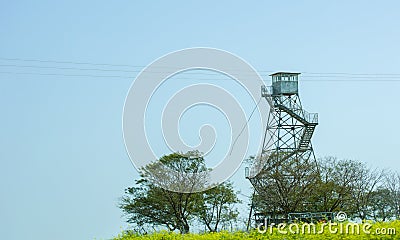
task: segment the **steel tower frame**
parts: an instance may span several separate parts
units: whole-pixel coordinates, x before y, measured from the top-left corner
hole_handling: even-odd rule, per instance
[[[306,163],[310,161],[316,162],[315,157],[311,142],[311,138],[318,123],[318,113],[309,113],[303,109],[298,92],[298,77],[301,73],[279,72],[272,75],[272,87],[261,86],[261,94],[268,102],[271,108],[267,122],[261,155],[253,159],[250,169],[246,168],[245,173],[246,177],[251,183],[258,195],[263,195],[263,190],[267,188],[269,184],[268,173],[271,171],[279,171],[281,165],[286,161],[296,161]],[[290,178],[292,176],[288,175],[286,177]]]

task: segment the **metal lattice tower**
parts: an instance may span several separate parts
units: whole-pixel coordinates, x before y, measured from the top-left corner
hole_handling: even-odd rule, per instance
[[[279,72],[272,75],[272,86],[268,87],[262,86],[261,95],[267,100],[271,107],[265,134],[261,156],[253,159],[250,169],[246,168],[245,176],[249,179],[255,190],[258,194],[262,195],[263,189],[267,188],[269,179],[266,177],[268,173],[279,168],[283,162],[295,159],[300,162],[315,161],[315,158],[311,142],[311,138],[318,123],[318,117],[317,113],[308,113],[302,107],[298,91],[298,78],[300,73]]]

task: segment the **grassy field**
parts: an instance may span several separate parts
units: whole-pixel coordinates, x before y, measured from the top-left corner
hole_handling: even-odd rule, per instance
[[[400,239],[400,220],[389,222],[381,222],[375,223],[369,222],[362,224],[350,224],[346,222],[336,225],[332,225],[330,231],[329,225],[319,224],[315,225],[315,233],[314,230],[314,226],[300,223],[296,225],[289,226],[289,225],[279,229],[275,228],[268,228],[265,233],[261,233],[256,230],[249,232],[243,232],[239,231],[235,232],[225,232],[198,234],[192,233],[183,235],[178,233],[162,232],[156,232],[151,234],[143,235],[123,233],[118,235],[114,240],[148,240],[152,239],[179,240],[185,239],[189,240],[200,239],[254,239],[275,239],[279,240],[300,239],[332,239],[330,240],[343,239],[353,240],[360,239]]]

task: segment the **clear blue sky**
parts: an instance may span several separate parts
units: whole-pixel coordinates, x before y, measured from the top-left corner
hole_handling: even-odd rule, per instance
[[[126,154],[122,136],[122,110],[126,94],[136,74],[139,69],[165,53],[184,48],[201,46],[224,49],[242,57],[260,71],[279,71],[283,70],[303,72],[304,80],[299,84],[303,104],[308,111],[319,113],[320,121],[313,142],[317,157],[329,155],[366,161],[369,165],[400,171],[398,151],[400,144],[399,111],[400,67],[400,5],[398,1],[276,1],[269,3],[250,1],[240,4],[229,1],[172,2],[96,1],[1,1],[0,6],[0,127],[0,235],[2,239],[77,239],[110,238],[126,226],[116,205],[125,188],[131,185],[137,174]],[[83,65],[48,62],[16,61],[11,58],[62,61],[119,64],[132,66]],[[378,74],[374,75],[333,75],[327,78],[327,73]],[[80,70],[76,68],[118,69],[118,71]],[[245,193],[247,184],[237,182],[237,187]],[[94,77],[99,75],[124,76],[120,77]],[[241,180],[242,171],[236,178]],[[312,78],[313,73],[322,73]]]

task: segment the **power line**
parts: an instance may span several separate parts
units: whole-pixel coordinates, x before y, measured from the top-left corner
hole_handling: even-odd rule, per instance
[[[0,71],[0,74],[28,75],[51,76],[74,77],[81,77],[104,78],[114,78],[129,79],[133,79],[136,77],[134,76],[108,75],[104,75],[82,74],[72,74],[50,73],[26,72]],[[302,79],[299,81],[306,82],[400,82],[400,78],[390,79],[384,79],[386,78],[381,79],[377,78],[372,79],[364,78],[354,79],[350,78],[334,79]],[[172,77],[176,80],[211,81],[233,81],[233,79],[225,78],[226,79],[218,78],[204,78]]]
[[[360,82],[358,81],[367,82],[400,82],[400,73],[368,73],[330,72],[326,73],[320,72],[302,72],[301,81],[306,82],[308,81],[313,82]],[[71,67],[57,66],[29,65],[12,64],[0,64],[0,68],[20,68],[43,69],[49,69],[73,71],[87,71],[135,73],[140,73],[143,69],[137,70],[116,69],[94,68]],[[141,65],[114,64],[106,63],[78,62],[72,61],[45,60],[39,59],[11,58],[6,58],[2,57],[0,61],[48,63],[64,64],[85,65],[100,66],[119,67],[143,68],[147,66]],[[54,73],[32,72],[0,71],[0,73],[5,74],[39,75],[46,76],[84,77],[103,78],[122,78],[131,79],[136,76],[116,76],[92,74],[76,74]],[[220,73],[200,69],[200,71],[192,71],[181,73],[185,75],[216,76],[225,76]],[[193,78],[193,80],[230,80],[232,79],[202,78]],[[162,73],[166,71],[148,71],[148,73]],[[258,73],[269,73],[274,71],[262,70]],[[166,66],[163,68],[170,68]]]
[[[0,60],[13,61],[32,62],[48,63],[67,64],[87,65],[104,66],[108,66],[127,67],[144,67],[142,66],[135,66],[123,64],[118,64],[100,63],[83,62],[67,61],[63,61],[49,60],[33,59],[15,58],[7,58],[1,57]]]
[[[139,73],[140,71],[129,70],[111,69],[91,68],[86,68],[66,67],[62,67],[48,66],[44,66],[26,65],[6,64],[0,64],[0,67],[7,67],[26,68],[49,69],[68,70],[90,71],[96,71],[115,72],[124,72],[135,73]]]
[[[74,77],[85,77],[104,78],[119,78],[132,79],[135,77],[131,76],[119,76],[101,75],[97,75],[79,74],[67,74],[49,73],[41,73],[23,72],[14,72],[0,71],[1,74],[13,74],[30,75],[34,75],[51,76],[55,76]]]
[[[0,57],[0,60],[9,61],[35,62],[44,63],[68,64],[87,65],[103,66],[122,67],[126,67],[143,68],[147,66],[148,65],[135,65],[121,64],[101,63],[85,62],[69,61],[49,60],[37,59],[15,58],[10,58]],[[320,75],[372,75],[381,75],[396,76],[400,76],[400,73],[361,73],[339,72],[302,72],[303,74]],[[257,72],[264,72],[269,73],[274,72],[276,71],[266,70],[261,70]],[[173,66],[169,67],[167,66],[159,67],[161,68],[173,68]]]
[[[142,71],[140,70],[128,70],[112,69],[90,68],[63,67],[47,66],[26,65],[8,64],[0,64],[0,67],[8,67],[27,68],[48,69],[67,70],[90,71],[114,72],[134,73],[138,73]],[[311,75],[313,76],[302,75],[301,78],[344,78],[342,77],[351,78],[379,78],[377,79],[384,78],[398,78],[397,75],[389,74],[381,74],[384,76],[375,76],[371,74],[369,74],[365,76],[357,76],[361,74],[352,74],[351,76],[329,75],[324,75],[323,73],[319,73],[322,75]],[[186,72],[183,74],[194,75],[221,75],[220,73],[202,72]],[[164,73],[161,71],[153,71],[149,73]]]
[[[116,72],[120,72],[135,73],[139,73],[143,70],[129,70],[111,69],[91,68],[87,68],[67,67],[63,67],[47,66],[27,65],[7,64],[0,64],[0,67],[6,67],[27,68],[47,69],[68,70],[89,71],[95,71]],[[209,72],[186,72],[183,74],[196,75],[221,75],[220,73],[216,73],[216,72],[213,73],[211,72],[207,70],[200,70],[203,71],[207,71]],[[148,73],[164,73],[167,71],[145,71]],[[199,68],[198,70],[195,71],[199,71]]]
[[[372,75],[381,75],[396,76],[400,76],[400,74],[398,73],[353,73],[343,72],[329,73],[331,72],[326,73],[310,72],[302,72],[302,74],[312,74],[312,75],[316,74],[335,75]]]

